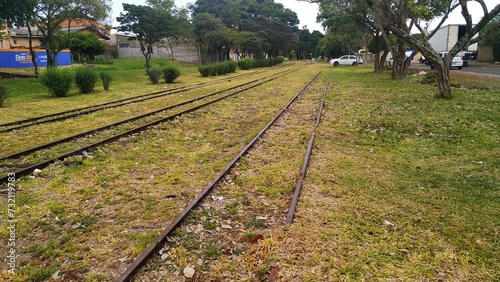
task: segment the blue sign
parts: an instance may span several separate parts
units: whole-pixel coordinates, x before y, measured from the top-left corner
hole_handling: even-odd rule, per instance
[[[27,68],[34,67],[31,54],[28,50],[0,50],[0,68]],[[57,55],[58,66],[64,66],[71,65],[71,57],[69,51],[62,51]],[[47,66],[47,55],[45,51],[36,51],[36,60],[39,67]]]

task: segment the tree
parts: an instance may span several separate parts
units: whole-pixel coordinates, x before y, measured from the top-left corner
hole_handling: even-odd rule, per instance
[[[121,24],[118,28],[119,31],[132,31],[135,35],[135,39],[139,41],[140,47],[145,60],[146,74],[148,72],[151,66],[150,61],[153,51],[153,45],[158,43],[163,39],[169,36],[175,32],[173,24],[173,19],[171,14],[165,10],[146,6],[141,6],[123,3],[124,13],[120,13],[120,16],[116,18]]]
[[[375,55],[374,64],[374,72],[382,72],[388,52],[391,51],[394,59],[393,64],[395,65],[392,69],[392,77],[396,79],[405,77],[409,65],[409,61],[405,56],[405,52],[400,49],[406,49],[404,43],[399,47],[398,42],[391,40],[390,32],[382,27],[370,10],[364,0],[346,1],[348,0],[325,0],[320,2],[320,12],[318,19],[323,19],[323,25],[328,28],[328,32],[332,33],[337,37],[339,41],[346,45],[350,52],[358,52],[353,49],[364,45],[367,50],[371,38],[375,43],[373,51]]]
[[[39,30],[45,38],[46,42],[47,66],[48,68],[57,66],[57,53],[69,46],[69,36],[70,24],[68,24],[68,33],[64,39],[64,33],[60,27],[61,23],[67,20],[70,22],[76,19],[87,19],[97,21],[106,18],[110,7],[108,0],[35,0],[34,10],[30,12],[34,14],[34,22]]]
[[[497,15],[494,19],[493,19],[487,24],[482,32],[486,34],[481,42],[483,44],[488,45],[493,47],[493,57],[495,61],[500,61],[500,30],[498,26],[500,22],[500,16]]]
[[[297,49],[298,53],[299,59],[316,58],[319,54],[318,45],[319,41],[325,36],[320,32],[315,30],[311,33],[305,26],[303,29],[299,30],[299,44]]]
[[[32,42],[32,27],[35,23],[33,12],[35,5],[37,0],[28,0],[24,1],[10,0],[0,0],[0,19],[4,19],[9,27],[16,26],[26,26],[28,30],[29,40],[29,48],[32,62],[34,66],[34,72],[37,79],[39,75],[38,69],[38,65],[36,59],[36,53],[34,50]]]
[[[500,5],[496,5],[492,10],[488,11],[487,7],[484,0],[475,0],[480,3],[483,10],[483,17],[477,24],[473,25],[471,16],[468,9],[468,0],[463,0],[419,1],[420,2],[392,0],[365,0],[383,26],[395,34],[397,38],[405,42],[419,51],[434,65],[437,71],[438,80],[437,87],[437,96],[441,98],[452,99],[452,94],[449,75],[452,58],[467,46],[477,42],[488,33],[481,34],[480,32],[494,17],[500,13]],[[430,46],[428,40],[439,28],[443,23],[449,13],[457,8],[461,8],[461,13],[466,23],[465,25],[466,29],[465,33],[449,51],[445,57],[441,58],[439,54]],[[423,36],[423,41],[419,41],[410,31],[414,25],[422,34],[426,34],[421,24],[422,22],[427,21],[438,16],[444,16],[436,29],[427,36]],[[398,13],[401,11],[407,11],[408,18],[403,21],[398,19]],[[497,23],[490,31],[500,28],[500,23]],[[474,38],[473,36],[479,33],[479,37]]]
[[[219,61],[224,50],[229,51],[229,46],[225,46],[230,40],[230,31],[221,20],[217,18],[213,15],[208,13],[202,13],[194,16],[193,23],[198,45],[202,54],[201,58],[201,62],[205,64]]]
[[[276,3],[272,0],[243,0],[239,1],[221,0],[198,0],[195,4],[190,6],[193,17],[193,22],[202,20],[207,20],[206,15],[208,14],[217,19],[229,30],[223,30],[217,23],[217,29],[224,33],[220,34],[226,39],[223,44],[208,46],[204,45],[207,51],[219,54],[228,54],[229,48],[235,48],[235,45],[241,51],[243,46],[260,52],[265,49],[264,53],[253,53],[258,57],[266,54],[273,56],[280,54],[284,54],[289,50],[293,48],[296,43],[295,33],[299,33],[297,26],[299,22],[298,18],[295,12],[285,8],[282,4]],[[196,24],[195,27],[196,32],[199,36],[203,33],[214,28],[207,26],[203,26]],[[242,40],[250,37],[255,38],[258,42],[243,42]],[[250,32],[241,36],[237,34],[241,32]],[[225,55],[221,58],[229,58]],[[268,44],[263,44],[263,40]],[[197,41],[201,40],[200,36]]]
[[[87,34],[83,33],[73,33],[71,36],[70,49],[73,57],[79,57],[82,55],[88,59],[95,59],[96,55],[104,54],[107,49],[107,45],[99,40],[99,39],[96,35],[91,33]]]
[[[497,5],[489,11],[484,0],[477,0],[473,1],[463,0],[415,0],[411,1],[391,0],[364,0],[379,23],[382,29],[386,29],[393,33],[397,38],[399,48],[394,51],[401,53],[403,47],[403,42],[419,51],[436,67],[438,78],[437,89],[438,87],[437,96],[441,98],[451,99],[452,97],[449,74],[452,59],[456,54],[467,46],[477,42],[494,30],[500,28],[500,23],[495,24],[494,28],[482,34],[480,32],[494,17],[500,13],[500,5]],[[432,48],[428,41],[443,24],[450,13],[456,9],[460,9],[465,22],[466,32],[449,51],[447,55],[442,57]],[[441,17],[441,20],[435,30],[426,36],[418,37],[411,32],[414,27],[419,30],[421,34],[426,34],[422,25],[429,22],[430,20]],[[483,12],[483,16],[477,24],[473,25],[468,5],[471,2],[476,2],[481,5]],[[314,2],[319,3],[323,0],[306,0],[309,2]],[[473,36],[479,33],[477,38]]]

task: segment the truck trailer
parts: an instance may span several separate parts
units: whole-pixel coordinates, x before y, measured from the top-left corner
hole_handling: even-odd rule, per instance
[[[442,52],[449,51],[458,41],[466,32],[466,26],[462,24],[453,24],[451,25],[442,26],[429,40],[430,45],[432,46],[434,50],[438,52]],[[461,51],[477,51],[477,43],[471,45],[466,47],[466,49]],[[473,36],[473,37],[477,37],[477,34]]]

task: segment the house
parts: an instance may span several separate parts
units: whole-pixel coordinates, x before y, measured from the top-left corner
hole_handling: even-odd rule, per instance
[[[28,27],[19,27],[17,28],[6,28],[0,31],[1,38],[0,53],[0,68],[26,68],[33,67],[32,59],[32,55],[29,49],[29,43],[30,37]],[[60,24],[63,31],[73,33],[77,32],[88,33],[95,33],[102,42],[110,38],[106,35],[107,30],[104,25],[95,23],[88,20],[75,20],[71,21],[65,21]],[[47,62],[47,57],[45,49],[47,41],[37,27],[31,27],[31,38],[38,66],[46,66]],[[69,50],[64,50],[58,54],[57,60],[59,66],[70,65],[72,62]]]
[[[81,19],[70,21],[66,20],[59,25],[66,33],[69,25],[69,33],[81,32],[84,33],[93,33],[97,35],[100,40],[104,42],[110,38],[105,34],[108,32],[106,26],[101,24],[96,23],[89,20]],[[17,28],[6,28],[0,31],[4,33],[0,48],[3,49],[22,49],[29,48],[29,32],[27,27],[21,27]],[[45,48],[47,42],[42,33],[38,29],[37,27],[31,27],[32,39],[32,45],[36,48]]]

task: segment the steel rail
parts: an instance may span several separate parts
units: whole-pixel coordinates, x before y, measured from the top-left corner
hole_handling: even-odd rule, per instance
[[[34,152],[52,147],[56,145],[64,143],[89,135],[121,125],[130,122],[154,115],[161,112],[165,111],[191,103],[225,92],[239,88],[249,84],[257,82],[267,78],[259,78],[246,83],[235,86],[221,90],[217,91],[182,102],[166,107],[130,118],[121,121],[97,128],[70,136],[44,144],[34,147],[13,153],[5,156],[0,156],[0,161],[8,159],[13,159],[18,158],[22,156],[28,155]],[[294,71],[299,68],[294,68],[276,73],[278,74],[289,73]]]
[[[257,74],[264,71],[256,71],[251,73],[243,74],[222,79],[216,81],[206,82],[183,86],[172,89],[159,91],[143,94],[137,96],[111,101],[100,104],[75,109],[51,114],[17,121],[8,123],[0,124],[0,127],[10,127],[5,129],[0,129],[0,133],[13,131],[32,126],[46,123],[59,121],[86,114],[105,109],[113,108],[140,102],[149,100],[169,95],[187,91],[218,83],[225,80],[230,80],[235,78]],[[8,126],[18,125],[13,127]]]
[[[302,187],[304,181],[306,176],[310,158],[312,154],[313,145],[316,137],[316,130],[319,125],[321,118],[322,113],[325,99],[329,85],[329,82],[327,82],[324,91],[319,110],[313,130],[312,135],[309,141],[304,160],[300,173],[300,176],[297,182],[292,199],[288,212],[286,220],[286,224],[292,224],[294,219],[294,215]]]
[[[103,139],[92,144],[81,147],[72,151],[30,166],[14,172],[17,177],[28,175],[36,169],[42,169],[59,160],[64,160],[65,158],[77,155],[81,155],[83,151],[89,151],[98,146],[118,140],[120,138],[140,132],[152,126],[174,119],[179,116],[195,111],[201,108],[250,89],[254,88],[263,84],[274,80],[282,76],[302,68],[299,67],[294,69],[281,72],[279,76],[268,78],[265,80],[238,90],[232,93],[201,104],[191,108],[148,123],[144,125],[135,128],[113,136]],[[0,183],[6,183],[8,179],[7,174],[6,176],[0,177]]]
[[[297,93],[275,117],[250,141],[211,182],[194,198],[178,216],[129,266],[115,282],[121,282],[130,281],[142,266],[154,253],[165,240],[168,235],[169,235],[184,221],[194,208],[196,208],[199,204],[230,171],[236,164],[254,145],[257,141],[276,121],[319,75],[322,72],[318,72],[309,82],[300,89]]]

